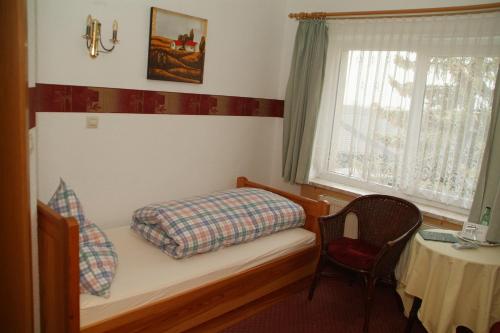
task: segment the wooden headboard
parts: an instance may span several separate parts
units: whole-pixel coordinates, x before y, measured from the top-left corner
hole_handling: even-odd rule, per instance
[[[245,177],[237,177],[237,187],[247,187],[260,188],[277,194],[287,198],[292,201],[302,206],[306,214],[306,220],[304,228],[305,228],[316,233],[317,237],[317,244],[319,244],[320,239],[319,226],[317,222],[318,218],[329,214],[330,204],[326,201],[319,201],[308,198],[283,191],[264,185],[257,183],[251,182]]]
[[[79,265],[79,227],[77,221],[73,218],[63,218],[42,202],[38,202],[38,228],[41,304],[41,312],[42,332],[55,333],[73,333],[80,332]],[[251,187],[264,189],[276,193],[301,205],[304,209],[307,215],[305,228],[318,234],[316,246],[313,250],[319,255],[319,229],[317,223],[318,217],[329,214],[329,203],[321,202],[282,191],[263,185],[249,181],[244,177],[238,177],[237,182],[237,187]],[[311,252],[311,258],[319,257]],[[150,316],[146,317],[145,321],[151,320]],[[300,257],[296,263],[302,263]],[[268,276],[265,271],[262,276]],[[310,267],[312,272],[315,267]],[[99,327],[94,331],[100,331]]]

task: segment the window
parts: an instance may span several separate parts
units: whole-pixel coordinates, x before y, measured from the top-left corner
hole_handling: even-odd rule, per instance
[[[471,205],[480,168],[491,115],[493,93],[500,60],[500,16],[496,14],[476,14],[443,18],[420,18],[335,21],[330,27],[330,48],[320,114],[318,121],[313,161],[310,177],[348,185],[371,191],[402,196],[412,200],[466,214]]]

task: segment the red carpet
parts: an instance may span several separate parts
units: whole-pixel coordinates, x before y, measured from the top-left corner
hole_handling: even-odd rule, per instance
[[[346,333],[361,333],[363,324],[364,306],[361,286],[355,282],[351,287],[346,280],[337,278],[322,278],[319,284],[312,301],[307,301],[307,290],[289,297],[283,301],[223,331],[225,333],[277,333],[281,332],[292,333],[329,333],[333,332]],[[370,328],[370,333],[380,333],[403,332],[407,321],[402,312],[397,296],[392,288],[380,284],[376,289],[373,306]],[[412,333],[425,333],[425,329],[420,324],[416,324]]]

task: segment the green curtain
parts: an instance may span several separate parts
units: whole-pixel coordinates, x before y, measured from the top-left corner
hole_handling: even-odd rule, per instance
[[[478,223],[485,207],[492,207],[491,216],[489,229],[486,237],[488,241],[500,243],[500,70],[498,71],[493,102],[491,122],[477,187],[474,198],[469,217],[469,221]]]
[[[283,131],[283,156],[282,175],[285,180],[292,183],[303,183],[307,182],[312,152],[317,117],[320,105],[328,43],[328,26],[324,20],[307,20],[299,23],[296,35],[291,67],[285,98],[284,126]]]

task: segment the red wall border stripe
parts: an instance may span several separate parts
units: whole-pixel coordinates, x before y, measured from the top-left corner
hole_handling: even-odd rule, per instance
[[[108,88],[47,84],[37,84],[36,88],[30,88],[30,129],[34,124],[35,112],[85,112],[108,113],[157,114],[202,115],[247,116],[270,117],[283,117],[284,107],[284,100],[229,96],[138,90],[114,88]]]

